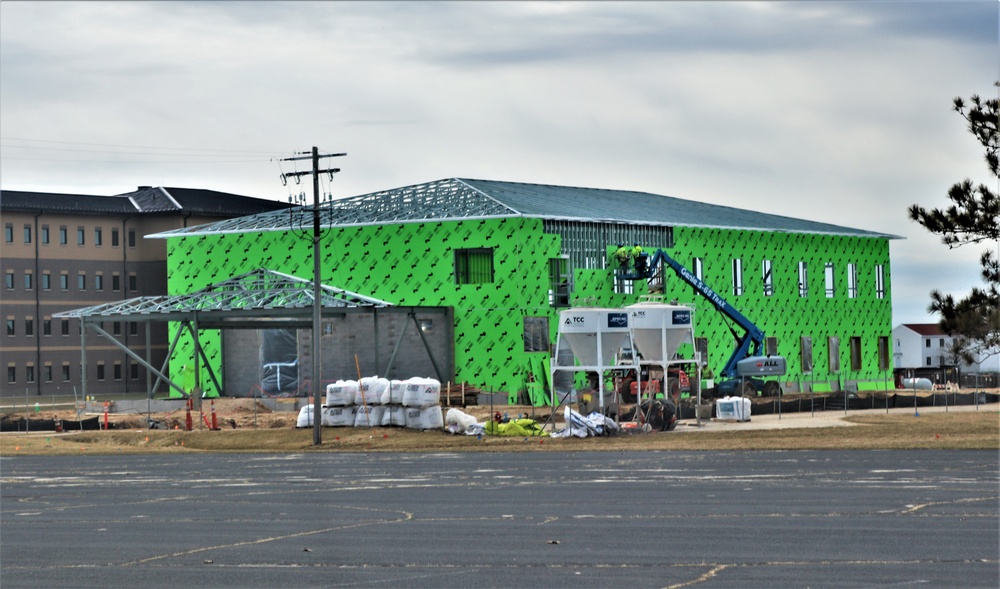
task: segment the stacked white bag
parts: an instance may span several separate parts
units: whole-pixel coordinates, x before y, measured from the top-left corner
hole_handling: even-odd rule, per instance
[[[405,408],[405,427],[420,430],[443,428],[443,415],[440,403],[441,386],[439,381],[427,378],[413,377],[407,381],[403,394],[402,404]]]
[[[359,390],[359,385],[358,381],[350,380],[347,381],[339,380],[334,383],[327,386],[326,393],[326,406],[336,406],[341,407],[350,406],[355,404],[355,397]]]
[[[390,386],[390,380],[375,376],[373,377],[365,377],[360,380],[358,389],[355,393],[353,404],[358,406],[369,405],[378,405],[383,403],[382,398]]]
[[[387,407],[379,405],[366,405],[368,406],[356,407],[356,417],[353,425],[356,427],[372,427],[381,426],[384,413]]]
[[[321,415],[321,425],[328,427],[351,427],[355,426],[356,416],[359,408],[354,406],[337,406],[329,407],[323,407]]]

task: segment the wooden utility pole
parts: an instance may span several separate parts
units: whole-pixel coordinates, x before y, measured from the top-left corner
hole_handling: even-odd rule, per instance
[[[321,429],[321,401],[323,393],[321,383],[321,337],[322,333],[321,316],[322,305],[321,292],[320,210],[319,173],[333,174],[339,172],[340,168],[319,169],[319,159],[324,158],[346,156],[346,153],[319,155],[318,147],[313,146],[311,152],[304,152],[298,157],[286,158],[280,161],[312,160],[312,171],[281,174],[282,178],[312,175],[314,196],[313,209],[313,293],[312,356],[312,379],[311,390],[313,398],[313,445],[320,445],[322,440]]]

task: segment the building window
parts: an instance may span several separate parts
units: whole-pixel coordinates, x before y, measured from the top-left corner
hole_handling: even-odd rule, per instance
[[[94,232],[94,245],[99,247],[103,245],[103,236],[101,227],[95,227]]]
[[[569,281],[568,266],[569,262],[568,258],[553,258],[549,260],[549,289],[548,293],[550,306],[555,307],[569,307]]]
[[[801,364],[803,373],[808,374],[812,372],[813,368],[813,357],[811,336],[802,336],[800,339],[800,344]]]
[[[119,247],[119,229],[111,229],[111,247]]]
[[[766,337],[764,344],[765,351],[765,355],[770,356],[778,356],[778,341],[777,337]]]
[[[24,286],[25,290],[29,290],[29,291],[33,289],[33,276],[31,272],[25,272],[24,277]]]
[[[695,338],[695,349],[697,354],[697,358],[703,366],[707,365],[709,355],[708,353],[709,349],[708,338],[700,337]]]
[[[138,322],[129,322],[129,334],[135,336],[139,334],[138,326]]]
[[[8,290],[14,290],[14,275],[13,271],[7,271],[5,274],[5,288]]]
[[[944,348],[945,346],[945,340],[944,338],[940,338],[939,341],[939,348]]]
[[[926,357],[925,360],[925,366],[929,367],[932,366],[932,358],[930,357]]]
[[[83,226],[79,226],[77,232],[77,241],[79,246],[85,245],[85,229]]]
[[[824,267],[825,283],[825,294],[826,298],[834,298],[835,294],[835,268],[833,263],[827,262]]]
[[[64,291],[68,290],[68,273],[62,272],[60,275],[60,289]]]
[[[51,364],[46,364],[43,368],[43,376],[45,382],[52,382],[53,375],[52,368]]]
[[[876,299],[884,299],[886,294],[885,291],[885,284],[884,265],[876,265],[876,277]]]
[[[743,292],[742,260],[738,258],[732,260],[732,274],[733,296],[741,296]]]
[[[7,223],[5,226],[5,243],[13,244],[13,237],[14,233],[13,224]]]
[[[133,361],[130,365],[130,376],[131,380],[138,380],[139,376],[138,364]]]
[[[136,233],[134,229],[128,229],[128,247],[133,248],[136,246]]]
[[[113,376],[115,381],[122,381],[122,366],[120,362],[115,362],[113,369]]]
[[[96,377],[99,382],[105,380],[105,364],[102,362],[98,362],[96,369]]]
[[[95,274],[94,279],[94,290],[99,291],[103,290],[103,274]]]
[[[803,298],[808,297],[808,272],[807,263],[801,260],[798,264],[798,286],[799,296]]]
[[[51,336],[52,331],[51,324],[51,318],[43,318],[43,336]]]
[[[82,273],[78,274],[78,290],[82,291],[87,289],[86,288],[86,275]]]
[[[6,320],[6,335],[11,337],[16,335],[16,330],[15,319],[12,317],[8,317]]]
[[[857,265],[854,263],[848,263],[847,268],[847,282],[848,298],[856,298],[858,294],[857,281]]]
[[[48,225],[42,225],[41,230],[41,243],[44,245],[48,245],[50,242],[50,231]]]
[[[25,318],[25,335],[29,337],[33,337],[34,335],[33,322],[33,318]]]
[[[692,268],[694,276],[700,281],[704,281],[704,260],[699,257],[693,257],[692,260]],[[699,294],[698,293],[698,289],[692,284],[692,290],[695,295]]]
[[[121,323],[117,321],[115,321],[112,325],[113,331],[113,335],[117,336],[121,335]]]
[[[60,245],[67,245],[68,241],[68,227],[64,225],[59,227],[59,241]]]
[[[69,363],[64,363],[61,367],[61,374],[63,382],[69,382],[71,374],[70,373],[70,367]]]
[[[8,384],[12,384],[16,383],[16,366],[8,366],[7,373],[7,380]]]
[[[116,292],[121,291],[121,282],[119,274],[116,273],[112,275],[112,290]]]
[[[30,244],[32,241],[32,226],[28,224],[25,224],[23,230],[24,228],[23,235],[25,244]]]
[[[493,283],[494,279],[493,248],[478,248],[476,249],[463,249],[455,250],[455,274],[456,284],[480,284]]]
[[[128,287],[130,291],[137,291],[137,275],[133,273],[128,275]]]
[[[851,370],[856,372],[861,370],[862,366],[862,359],[861,338],[857,336],[852,336],[849,341]]]
[[[51,290],[51,277],[50,272],[46,271],[41,274],[41,288],[44,290]]]
[[[931,346],[931,342],[930,338],[925,338],[924,342],[925,344],[925,348],[930,348]]]
[[[35,383],[35,376],[34,365],[28,364],[25,368],[25,377],[27,383]]]
[[[840,368],[839,343],[839,338],[832,336],[828,338],[829,366],[830,372],[839,372]]]
[[[772,264],[771,260],[764,259],[762,262],[763,296],[769,297],[773,295],[773,281]]]
[[[69,336],[70,332],[69,325],[69,319],[61,319],[61,335],[65,336]]]
[[[549,352],[549,321],[548,317],[524,317],[524,352]]]

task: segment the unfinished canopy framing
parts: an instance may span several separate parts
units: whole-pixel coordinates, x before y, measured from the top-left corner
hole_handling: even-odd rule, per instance
[[[205,369],[216,390],[223,394],[222,383],[199,342],[199,330],[256,329],[264,330],[297,329],[309,330],[311,336],[314,291],[312,281],[262,268],[226,280],[191,293],[172,296],[142,297],[59,313],[54,318],[78,318],[81,323],[81,361],[84,366],[82,384],[83,394],[87,395],[87,332],[91,330],[113,344],[147,370],[147,395],[152,396],[162,383],[186,397],[193,391],[167,374],[167,367],[183,334],[189,334],[194,342],[194,389],[201,391],[201,366]],[[406,324],[413,323],[435,370],[443,382],[454,368],[449,358],[438,359],[428,343],[413,307],[396,307],[385,301],[326,285],[321,285],[321,314],[324,319],[342,318],[349,314],[370,314],[374,323],[375,336],[378,340],[379,310],[390,311],[396,316],[405,314]],[[148,322],[177,322],[177,327],[172,337],[162,366],[153,366],[148,334],[144,357],[125,346],[103,328],[105,321],[142,322]],[[406,333],[406,328],[397,329],[400,342]],[[395,359],[394,353],[384,370],[390,370]],[[451,317],[450,310],[445,315]]]

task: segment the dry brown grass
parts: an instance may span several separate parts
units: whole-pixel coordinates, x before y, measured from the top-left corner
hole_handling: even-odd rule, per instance
[[[432,431],[421,432],[402,428],[323,428],[321,446],[313,446],[313,429],[296,429],[289,425],[265,429],[240,428],[217,431],[148,430],[134,429],[55,434],[51,432],[0,435],[0,456],[228,452],[459,452],[709,450],[906,449],[981,449],[1000,450],[1000,412],[992,408],[988,410],[889,415],[878,412],[847,417],[855,426],[709,431],[662,432],[582,439],[472,437]]]

